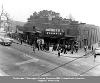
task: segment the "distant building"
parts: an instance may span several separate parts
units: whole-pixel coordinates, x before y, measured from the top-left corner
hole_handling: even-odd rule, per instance
[[[4,36],[9,32],[10,32],[10,24],[11,26],[10,21],[8,15],[9,14],[5,12],[3,8],[3,4],[2,7],[2,11],[0,15],[0,34]]]

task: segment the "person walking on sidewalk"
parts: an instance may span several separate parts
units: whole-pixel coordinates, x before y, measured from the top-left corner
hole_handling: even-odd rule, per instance
[[[32,45],[34,54],[35,52],[35,45],[33,44]]]
[[[75,46],[76,54],[78,51],[78,44],[76,44]]]
[[[87,46],[84,46],[84,51],[87,52]]]
[[[21,46],[23,42],[23,41],[22,37],[20,40]]]
[[[94,49],[92,45],[92,53]]]
[[[71,49],[71,54],[73,54],[74,50],[74,46],[72,44]]]
[[[96,54],[94,54],[94,61],[95,63],[96,55]]]
[[[40,46],[41,42],[40,39],[37,39],[37,44],[38,52],[40,50]]]
[[[61,51],[61,47],[59,46],[57,50],[58,50],[58,57],[62,56],[60,55]]]
[[[58,57],[62,56],[60,55],[61,51],[61,50],[62,49],[58,49]]]
[[[86,54],[87,52],[87,46],[84,46],[85,55],[84,56],[88,55]]]
[[[64,50],[64,54],[67,54],[67,50],[68,46],[66,45],[65,44]]]

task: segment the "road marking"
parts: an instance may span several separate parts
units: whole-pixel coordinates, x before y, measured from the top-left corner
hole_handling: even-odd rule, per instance
[[[38,59],[35,58],[25,61],[14,64],[16,65],[20,65],[33,62],[38,62],[40,60]]]

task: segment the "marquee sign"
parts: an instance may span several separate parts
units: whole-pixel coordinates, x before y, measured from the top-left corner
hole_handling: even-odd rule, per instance
[[[45,34],[50,35],[64,35],[64,31],[61,29],[56,29],[48,28],[50,29],[45,29]]]

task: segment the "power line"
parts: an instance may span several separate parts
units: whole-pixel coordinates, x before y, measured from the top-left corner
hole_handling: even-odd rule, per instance
[[[41,76],[54,70],[58,69],[60,67],[65,66],[65,65],[70,63],[74,61],[80,59],[78,58],[83,58],[84,56],[84,55],[81,57],[79,57],[73,60],[63,64],[52,69],[48,71],[41,74],[40,76]],[[89,54],[88,52],[86,55]],[[90,53],[91,53],[91,52],[90,51]]]

